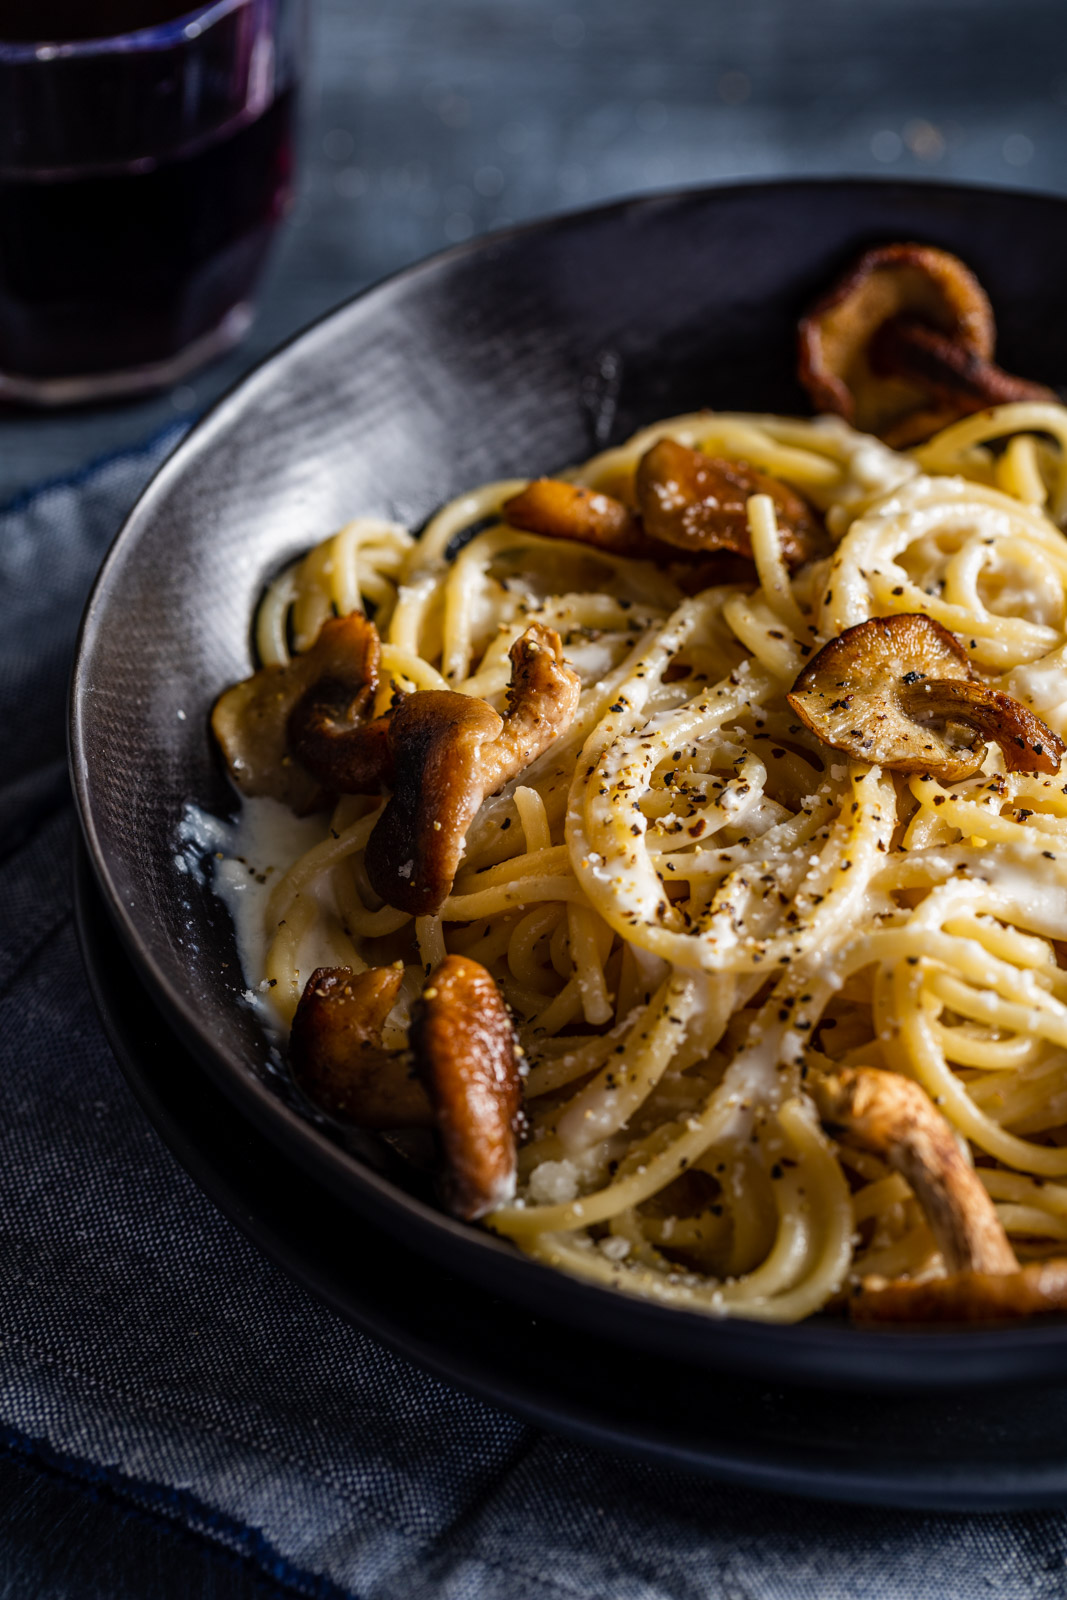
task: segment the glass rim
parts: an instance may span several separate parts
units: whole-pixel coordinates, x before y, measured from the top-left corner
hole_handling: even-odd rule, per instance
[[[187,11],[168,21],[99,38],[67,41],[6,41],[0,36],[0,62],[47,62],[138,51],[162,50],[195,40],[206,30],[236,11],[256,5],[259,0],[201,0]]]

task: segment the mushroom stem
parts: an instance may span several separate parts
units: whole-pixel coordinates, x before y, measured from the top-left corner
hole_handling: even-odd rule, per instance
[[[956,722],[973,729],[982,741],[998,743],[1008,771],[1040,771],[1052,774],[1057,772],[1066,747],[1059,736],[1017,700],[976,681],[930,678],[911,684],[902,684],[898,691],[901,704],[907,714],[916,719],[926,717],[945,722]]]
[[[917,318],[898,315],[884,323],[871,342],[870,365],[875,373],[906,378],[926,386],[939,398],[951,404],[959,415],[971,414],[991,406],[1024,401],[1056,401],[1056,394],[1045,386],[1009,374],[978,352]]]
[[[949,1272],[968,1271],[1001,1274],[1017,1271],[1018,1261],[991,1200],[972,1167],[965,1160],[952,1129],[919,1085],[896,1073],[860,1066],[812,1080],[811,1091],[818,1110],[829,1131],[843,1134],[864,1149],[881,1156],[907,1179],[921,1204]]]
[[[829,642],[803,667],[786,699],[801,721],[828,745],[892,771],[925,773],[951,783],[970,775],[981,767],[987,743],[997,742],[1009,771],[1057,772],[1066,746],[1052,730],[1017,700],[980,682],[973,673],[963,646],[941,624],[921,613],[897,613],[856,624]],[[965,746],[947,735],[950,727],[972,729],[973,737]]]
[[[860,1066],[809,1077],[809,1089],[828,1131],[882,1157],[908,1180],[927,1218],[947,1269],[945,1277],[889,1281],[869,1276],[849,1301],[850,1317],[861,1322],[927,1323],[933,1321],[967,1322],[1026,1318],[1067,1310],[1067,1260],[1058,1259],[1021,1266],[988,1194],[962,1152],[951,1127],[920,1086],[896,1073]]]
[[[376,628],[361,612],[325,620],[312,647],[282,667],[268,666],[227,690],[213,706],[211,725],[235,783],[246,796],[269,795],[301,813],[323,804],[329,792],[345,786],[336,784],[336,749],[363,738],[362,722],[379,681],[380,643]]]
[[[290,714],[287,730],[289,748],[306,769],[331,793],[377,795],[394,781],[393,766],[388,742],[389,716],[385,715],[359,725],[343,685],[337,693],[332,683],[313,686]]]
[[[934,247],[913,243],[893,243],[865,251],[799,324],[799,376],[817,408],[838,413],[862,432],[874,432],[897,449],[923,441],[962,416],[1009,400],[1057,398],[1045,389],[1010,376],[994,364],[995,328],[990,302],[975,277],[956,257]]]
[[[518,1136],[524,1125],[519,1055],[510,1016],[490,972],[471,959],[452,954],[436,968],[414,1010],[410,1032],[411,1050],[385,1050],[381,1033],[403,982],[403,966],[371,968],[356,975],[348,968],[319,968],[311,975],[297,1010],[290,1039],[290,1061],[296,1082],[323,1110],[354,1126],[377,1131],[432,1126],[439,1136],[444,1160],[443,1184],[450,1211],[465,1220],[476,1220],[512,1196],[515,1184]]]
[[[868,1279],[858,1295],[850,1302],[850,1314],[855,1321],[916,1323],[1014,1320],[1067,1311],[1067,1260],[1057,1259],[1031,1263],[1008,1273],[962,1271],[939,1279],[892,1281]]]

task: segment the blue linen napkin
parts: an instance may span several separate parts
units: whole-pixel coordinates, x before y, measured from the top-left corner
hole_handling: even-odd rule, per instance
[[[23,497],[0,517],[0,960],[0,1446],[14,1460],[54,1472],[239,1557],[277,1593],[365,1600],[548,1600],[611,1595],[616,1600],[928,1600],[928,1596],[1037,1600],[1066,1594],[1067,1515],[1040,1513],[981,1518],[817,1505],[730,1488],[561,1442],[428,1378],[333,1316],[264,1260],[194,1187],[136,1107],[108,1051],[88,998],[70,920],[71,817],[64,767],[64,691],[77,619],[92,575],[127,506],[181,432],[175,428],[149,445]]]

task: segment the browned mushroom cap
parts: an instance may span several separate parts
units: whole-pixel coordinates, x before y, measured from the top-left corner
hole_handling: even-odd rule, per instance
[[[712,457],[665,437],[652,446],[640,459],[636,477],[637,498],[646,532],[662,544],[691,556],[723,549],[752,560],[746,501],[754,494],[768,494],[774,503],[785,561],[794,568],[813,556],[823,540],[816,512],[790,488],[744,461]]]
[[[484,798],[521,771],[570,725],[579,700],[580,678],[564,661],[558,632],[533,624],[511,649],[512,678],[507,715],[503,718],[483,700],[449,691],[419,691],[402,700],[392,714],[389,735],[396,786],[368,841],[364,861],[371,887],[388,903],[415,916],[435,913],[448,895],[462,855],[466,832]]]
[[[654,558],[658,553],[643,533],[640,524],[627,507],[608,494],[562,480],[543,478],[532,481],[525,490],[507,500],[502,508],[505,518],[512,526],[547,537],[579,542],[615,555],[638,558]]]
[[[976,681],[961,643],[940,624],[923,614],[898,614],[857,624],[826,644],[801,671],[786,699],[807,727],[826,743],[853,756],[898,772],[925,773],[948,782],[958,781],[980,768],[988,742],[999,744],[1009,771],[1057,772],[1065,747],[1059,737],[1021,703]],[[933,727],[935,721],[948,728],[973,730],[969,743],[954,742]]]
[[[423,1084],[414,1076],[405,1052],[382,1049],[382,1030],[403,980],[403,971],[395,967],[371,968],[355,976],[349,968],[317,968],[308,981],[295,1014],[290,1039],[290,1059],[294,1077],[309,1098],[333,1115],[356,1126],[376,1130],[433,1124],[433,1114]]]
[[[370,883],[384,901],[414,915],[433,914],[447,896],[461,858],[466,832],[485,794],[479,771],[481,749],[500,734],[503,719],[483,700],[449,691],[419,691],[403,700],[392,715],[389,736],[396,788],[368,839],[364,861]]]
[[[916,443],[965,414],[1011,398],[1054,398],[1048,390],[1010,377],[992,364],[996,328],[988,300],[976,278],[955,256],[932,247],[911,243],[896,243],[866,251],[799,324],[799,376],[818,410],[836,412],[862,431],[876,433],[899,448]]]
[[[920,1086],[896,1073],[861,1066],[810,1079],[811,1091],[820,1115],[830,1132],[881,1156],[907,1179],[923,1208],[949,1272],[964,1269],[993,1273],[1012,1272],[1018,1263],[986,1190],[962,1153],[949,1124]]]
[[[466,1220],[476,1220],[511,1198],[515,1184],[517,1139],[522,1125],[522,1091],[512,1023],[496,985],[484,967],[467,958],[451,954],[434,972],[413,1014],[411,1037],[416,1063],[429,1094],[445,1156],[447,1203],[454,1214]]]
[[[271,796],[299,811],[308,811],[323,799],[323,781],[292,756],[288,740],[288,725],[295,708],[325,684],[333,706],[342,706],[349,724],[368,706],[378,681],[381,648],[376,628],[358,611],[344,617],[326,620],[312,648],[283,667],[266,667],[226,691],[215,704],[210,722],[234,782],[246,796]]]
[[[836,412],[863,431],[881,433],[913,412],[929,407],[930,389],[911,380],[876,373],[870,364],[871,342],[884,324],[899,316],[919,319],[948,336],[953,343],[987,361],[992,356],[996,334],[991,307],[978,281],[956,257],[932,247],[902,243],[875,248],[864,253],[813,308],[799,325],[799,375],[817,410]]]
[[[745,462],[710,457],[667,438],[652,446],[639,461],[635,486],[641,519],[611,495],[560,480],[539,479],[504,504],[504,515],[512,525],[546,536],[576,541],[616,555],[657,561],[661,566],[701,561],[700,584],[750,579],[752,554],[747,522],[747,500],[754,493],[767,493],[774,499],[786,560],[792,568],[811,557],[823,542],[816,512],[791,489]],[[709,555],[738,558],[734,566],[704,571]]]

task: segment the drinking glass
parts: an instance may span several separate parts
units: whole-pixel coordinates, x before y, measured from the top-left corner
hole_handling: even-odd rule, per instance
[[[252,317],[252,296],[273,234],[292,197],[295,100],[304,36],[305,0],[217,0],[192,7],[184,0],[0,0],[0,398],[48,406],[147,391],[176,381],[241,339]]]

